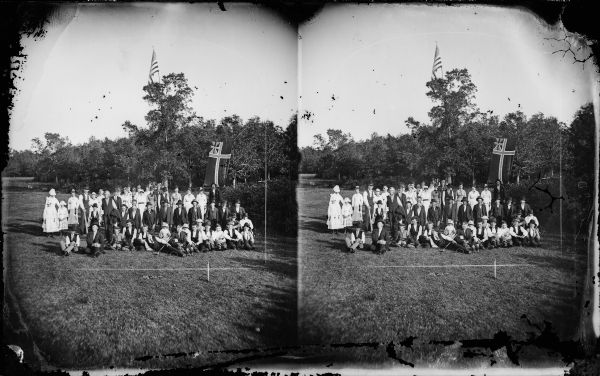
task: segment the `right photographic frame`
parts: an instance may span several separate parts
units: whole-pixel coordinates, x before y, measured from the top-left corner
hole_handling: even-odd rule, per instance
[[[566,368],[594,344],[599,333],[598,292],[592,277],[598,274],[597,233],[597,167],[598,73],[587,40],[557,24],[551,25],[531,11],[521,8],[486,6],[436,6],[405,4],[328,5],[299,27],[299,114],[298,143],[302,155],[297,196],[299,210],[298,337],[302,345],[321,344],[319,353],[308,355],[315,363],[325,359],[350,367],[469,368]]]

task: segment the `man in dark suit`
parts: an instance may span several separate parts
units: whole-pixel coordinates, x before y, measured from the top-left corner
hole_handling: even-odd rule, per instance
[[[495,218],[499,221],[505,220],[505,216],[504,207],[502,206],[500,198],[497,197],[494,204],[492,206],[490,215]]]
[[[123,203],[121,195],[121,188],[116,186],[113,194],[113,198],[117,204],[117,207],[120,209]]]
[[[516,209],[516,214],[520,214],[522,219],[523,218],[524,218],[532,213],[532,210],[529,204],[526,203],[526,198],[522,197],[520,204]]]
[[[198,205],[198,201],[194,199],[192,203],[193,206],[189,209],[188,214],[188,223],[194,224],[197,223],[197,219],[202,219],[201,213],[201,209]]]
[[[121,205],[120,220],[120,227],[124,229],[128,219],[128,213],[127,206],[124,204]]]
[[[470,205],[467,204],[468,200],[466,196],[462,199],[462,203],[458,209],[457,217],[458,221],[458,223],[462,224],[464,222],[468,222],[468,221],[473,219],[472,209],[471,209]]]
[[[382,254],[389,250],[389,241],[390,239],[388,231],[384,227],[384,223],[380,220],[376,222],[376,228],[372,232],[372,242],[371,249],[377,254]]]
[[[176,203],[177,207],[173,212],[173,227],[175,228],[178,226],[183,226],[184,223],[188,223],[188,217],[183,206],[183,202],[180,200]]]
[[[168,196],[166,199],[162,199],[161,204],[161,208],[159,212],[158,211],[158,216],[157,223],[167,223],[169,228],[172,228],[173,224],[173,210],[169,203]]]
[[[104,193],[104,197],[102,200],[103,220],[105,228],[105,237],[109,244],[112,242],[112,236],[114,229],[114,224],[120,222],[120,215],[118,203],[114,199],[110,194],[110,191],[106,190]]]
[[[133,227],[138,231],[140,231],[142,227],[142,215],[137,203],[137,202],[134,198],[132,201],[132,207],[128,209],[127,216],[127,220],[131,220],[133,224]]]
[[[502,187],[502,183],[498,178],[495,183],[495,185],[493,189],[493,197],[494,201],[499,200],[497,199],[503,200],[505,191],[503,185]]]
[[[438,205],[437,199],[432,199],[432,206],[430,206],[427,215],[427,220],[433,223],[433,228],[438,229],[441,223],[442,218],[442,214],[441,209]]]
[[[509,197],[506,202],[506,205],[504,211],[505,218],[503,219],[508,223],[512,223],[513,218],[515,217],[517,213],[517,209],[514,202],[513,203],[512,197]]]
[[[422,228],[426,223],[426,213],[425,208],[422,203],[422,198],[418,196],[417,200],[417,204],[412,207],[412,215],[417,218],[417,222]]]
[[[211,226],[211,230],[212,228],[213,230],[218,222],[218,218],[219,212],[218,214],[218,209],[216,206],[216,202],[214,201],[210,201],[209,207],[207,209],[205,216],[205,220],[209,221]]]
[[[451,220],[452,222],[453,223],[458,221],[458,206],[453,198],[450,198],[448,202],[445,204],[442,217],[445,224],[446,225],[449,223],[448,220]]]
[[[227,224],[228,221],[231,216],[231,212],[228,206],[228,204],[226,200],[222,200],[221,206],[219,207],[218,212],[218,223],[222,225],[221,226],[222,228],[226,228]]]
[[[480,195],[477,199],[477,203],[474,207],[472,211],[474,223],[481,222],[483,216],[487,216],[488,215],[486,206],[483,203],[483,199]]]
[[[162,193],[161,193],[159,198],[160,204],[161,209],[164,206],[161,204],[165,203],[169,203],[170,201],[169,192],[168,194],[168,189],[165,185],[162,189]]]
[[[105,253],[104,249],[105,243],[105,237],[100,230],[99,225],[97,221],[93,220],[91,223],[91,229],[88,233],[86,238],[86,242],[87,246],[85,250],[86,253],[93,257],[97,257],[101,254]]]
[[[149,231],[152,232],[155,230],[156,220],[156,213],[154,210],[154,206],[152,202],[147,202],[146,206],[146,210],[144,211],[142,219],[142,223],[144,226],[148,226]]]
[[[245,209],[242,206],[241,208],[241,203],[239,199],[237,201],[236,199],[234,210],[233,208],[232,214],[237,222],[238,222],[245,217],[244,216],[246,213]]]
[[[398,229],[398,223],[399,219],[406,216],[402,203],[401,199],[400,192],[396,193],[394,187],[390,187],[389,191],[389,195],[387,199],[388,217],[390,222],[391,235],[395,240]]]
[[[217,187],[216,188],[216,184],[213,183],[209,192],[208,198],[208,202],[210,202],[214,201],[215,203],[219,203],[221,202],[220,193]]]

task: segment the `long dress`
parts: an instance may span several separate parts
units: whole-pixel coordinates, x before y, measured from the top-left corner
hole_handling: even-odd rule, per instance
[[[352,205],[349,203],[344,203],[342,207],[342,211],[343,223],[344,227],[351,227],[353,223],[352,217],[353,211]]]
[[[58,210],[59,227],[59,231],[68,230],[68,223],[69,213],[67,208],[63,206],[61,206]]]
[[[352,197],[352,209],[353,207],[352,220],[355,221],[362,222],[363,220],[363,195],[359,193],[355,193]]]
[[[43,222],[42,226],[43,232],[48,233],[53,233],[59,231],[59,224],[57,207],[59,207],[59,201],[55,197],[51,196],[46,198],[45,206],[43,214]]]
[[[342,200],[343,202],[342,196],[338,193],[331,193],[328,210],[328,214],[327,225],[329,230],[335,230],[344,228],[341,206]]]

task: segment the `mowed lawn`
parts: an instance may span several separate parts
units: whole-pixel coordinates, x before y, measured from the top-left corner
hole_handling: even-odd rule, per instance
[[[23,319],[48,365],[64,368],[92,368],[114,366],[147,368],[215,364],[250,355],[261,349],[291,345],[296,342],[297,270],[296,239],[268,236],[265,261],[264,236],[258,236],[256,251],[229,251],[198,254],[184,258],[148,252],[123,252],[109,251],[98,258],[75,254],[65,258],[57,254],[58,238],[52,239],[42,235],[41,220],[46,192],[4,190],[3,213],[5,283],[17,302]],[[211,270],[208,282],[206,270],[184,270],[188,268],[206,268],[209,262]],[[143,361],[137,357],[170,355]],[[193,356],[172,356],[178,353],[198,353]],[[251,350],[242,354],[223,350]],[[66,200],[68,196],[59,194],[57,198]],[[141,269],[137,270],[111,270],[107,269]],[[225,270],[217,268],[246,268]],[[142,269],[166,269],[160,271]]]
[[[461,345],[447,346],[452,341],[493,338],[497,332],[504,331],[513,339],[520,341],[541,333],[526,320],[544,329],[544,321],[549,322],[560,340],[572,340],[578,321],[580,287],[586,266],[584,252],[565,248],[561,251],[558,237],[542,239],[543,248],[518,248],[486,250],[476,254],[465,254],[435,249],[419,249],[391,248],[391,252],[380,256],[368,251],[358,251],[352,255],[344,252],[344,234],[333,235],[326,228],[327,205],[330,190],[320,188],[298,188],[299,218],[299,329],[301,343],[322,345],[377,342],[384,345],[376,348],[346,347],[334,351],[330,356],[339,355],[339,361],[370,362],[382,365],[399,364],[389,356],[386,346],[393,340],[396,356],[420,366],[490,365],[491,352],[472,358],[462,357]],[[535,366],[559,359],[560,355],[548,358],[547,351],[523,348],[518,355],[521,365]],[[497,264],[528,264],[516,267],[498,267],[496,280],[491,267],[388,268],[390,266],[429,265],[492,265],[495,259]],[[411,348],[399,343],[413,336]],[[342,196],[351,198],[352,192],[343,191]],[[511,366],[504,351],[504,365]],[[450,341],[444,344],[437,344],[430,341]]]

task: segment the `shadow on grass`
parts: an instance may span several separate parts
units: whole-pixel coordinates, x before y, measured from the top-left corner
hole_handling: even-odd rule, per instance
[[[573,266],[571,259],[566,257],[563,255],[554,256],[529,254],[525,253],[522,253],[515,256],[521,259],[526,263],[534,264],[544,268],[548,268],[549,267],[553,269],[559,270],[562,272],[572,272]]]
[[[258,271],[274,273],[282,275],[285,277],[295,279],[297,274],[297,267],[296,265],[286,261],[281,261],[269,259],[265,262],[264,260],[260,259],[250,259],[242,257],[232,257],[231,260],[237,262],[239,262],[242,266],[250,268]]]
[[[45,235],[42,230],[41,223],[34,221],[24,221],[17,223],[10,223],[5,225],[5,232],[15,233],[20,234],[18,233],[34,236],[43,236]]]
[[[332,230],[328,230],[326,222],[321,220],[302,220],[300,221],[299,222],[299,226],[298,226],[300,230],[311,231],[318,233],[328,233]]]
[[[296,308],[297,304],[296,288],[285,288],[273,286],[265,286],[268,302],[258,302],[253,305],[253,310],[251,313],[252,319],[248,321],[251,325],[242,322],[235,324],[239,332],[250,331],[260,332],[265,339],[265,343],[270,346],[277,345],[288,346],[297,344],[297,330],[296,328],[297,316]],[[267,311],[264,310],[265,305],[272,307]]]

